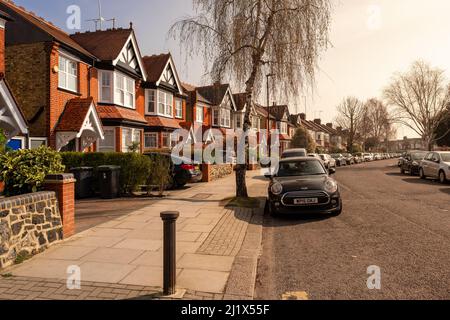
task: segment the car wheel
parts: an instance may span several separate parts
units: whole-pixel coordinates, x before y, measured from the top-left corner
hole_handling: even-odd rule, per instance
[[[424,173],[423,168],[420,168],[419,173],[420,179],[426,179],[426,177]]]
[[[414,172],[411,168],[409,171],[410,176],[415,176]]]
[[[400,172],[401,174],[405,174],[405,170],[402,168],[401,167]]]
[[[441,170],[439,173],[439,180],[441,184],[445,184],[447,181],[447,179],[444,171]]]

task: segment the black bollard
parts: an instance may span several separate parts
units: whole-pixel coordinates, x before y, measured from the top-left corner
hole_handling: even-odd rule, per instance
[[[166,296],[175,294],[176,288],[176,221],[179,216],[179,212],[175,211],[160,212],[162,213],[160,215],[163,221],[164,226],[163,245],[163,286],[164,292],[163,292]]]

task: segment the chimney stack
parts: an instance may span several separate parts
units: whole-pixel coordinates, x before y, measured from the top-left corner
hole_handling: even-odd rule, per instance
[[[5,67],[5,49],[6,45],[5,40],[6,25],[8,21],[12,21],[12,19],[9,15],[2,11],[0,11],[0,74],[5,75],[6,68]]]
[[[306,114],[304,113],[300,113],[300,116],[301,120],[305,121],[306,119]]]
[[[343,131],[342,130],[342,126],[341,128],[340,126],[335,129],[339,132]]]
[[[326,126],[332,129],[333,128],[333,124],[331,123],[327,123]]]
[[[317,125],[321,125],[321,119],[314,119],[314,123],[319,124]]]

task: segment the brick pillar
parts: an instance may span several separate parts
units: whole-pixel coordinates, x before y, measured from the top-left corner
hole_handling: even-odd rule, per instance
[[[212,181],[211,172],[212,165],[210,164],[203,163],[201,166],[202,170],[202,182],[208,182]]]
[[[52,175],[48,175],[45,180],[44,183],[45,190],[51,191],[55,192],[58,201],[60,213],[63,225],[63,235],[64,239],[68,238],[75,234],[75,194],[74,189],[76,180],[74,178],[73,174],[54,174]]]

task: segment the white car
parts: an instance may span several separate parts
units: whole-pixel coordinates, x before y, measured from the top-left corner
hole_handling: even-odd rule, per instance
[[[422,161],[420,165],[419,174],[421,179],[426,179],[427,177],[436,178],[442,183],[446,183],[450,177],[450,152],[429,152]]]
[[[373,157],[373,155],[369,153],[364,153],[363,156],[362,156],[365,162],[369,162],[374,160]]]

